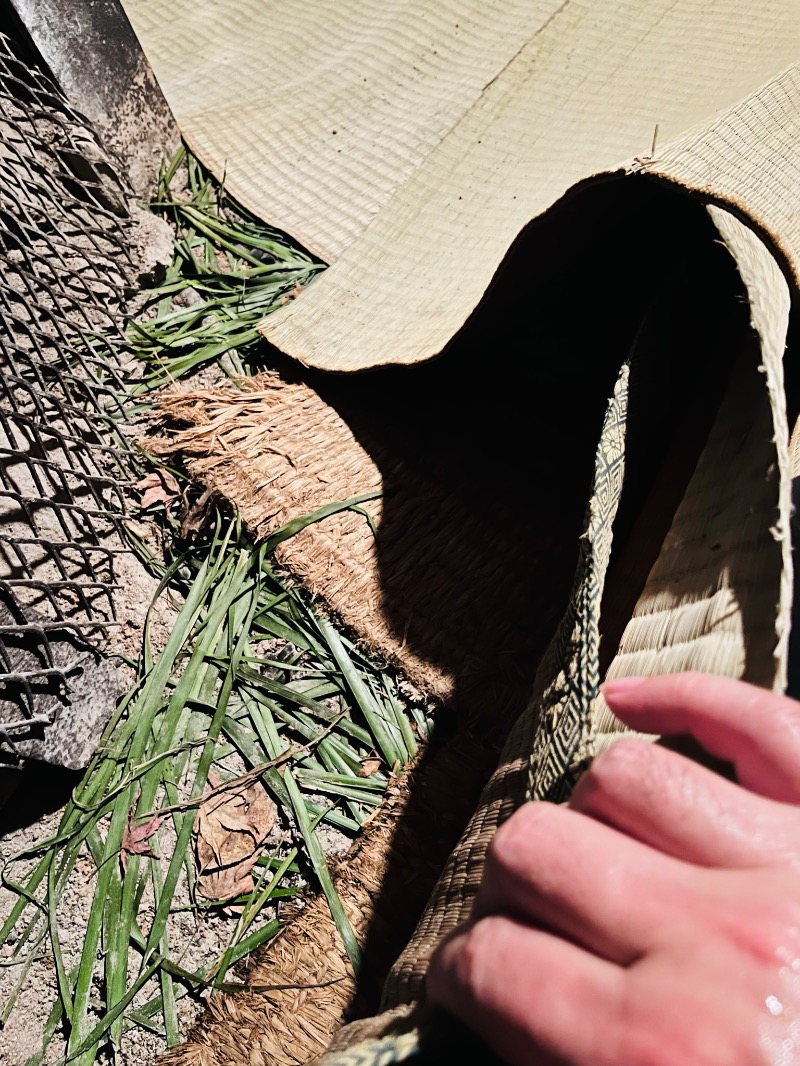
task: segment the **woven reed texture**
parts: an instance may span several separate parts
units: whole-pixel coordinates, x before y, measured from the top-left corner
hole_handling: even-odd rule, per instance
[[[528,125],[504,126],[505,115],[487,115],[479,129],[471,129],[463,144],[449,139],[440,148],[445,157],[432,173],[420,172],[418,184],[407,183],[368,229],[317,282],[302,301],[264,320],[260,331],[274,346],[308,365],[334,370],[356,370],[388,362],[411,363],[432,357],[447,348],[473,313],[481,308],[489,283],[502,284],[506,254],[513,240],[532,219],[562,207],[558,200],[572,185],[594,172],[581,153],[608,119],[595,115],[596,126],[584,127],[593,109],[581,107],[571,128],[569,107],[559,98],[551,103],[545,139],[539,141]],[[746,214],[783,254],[794,277],[800,276],[799,168],[794,146],[800,136],[800,75],[794,66],[709,123],[698,123],[673,142],[642,153],[625,163],[619,174],[651,173]],[[499,183],[505,196],[497,195],[515,226],[486,223],[495,216],[490,203],[480,203],[473,217],[449,218],[447,207],[456,194],[451,181],[459,188],[491,189]],[[505,157],[484,172],[473,159],[471,150],[490,133],[503,139]],[[516,188],[506,189],[509,174],[526,176],[527,186],[541,194],[542,200],[535,205]],[[522,90],[528,100],[540,85],[541,69],[531,60],[530,83]],[[436,278],[425,274],[423,244],[435,249]],[[475,247],[481,247],[480,264],[492,263],[492,277],[480,268],[465,270]],[[552,115],[558,115],[557,141],[562,150],[552,157]],[[628,101],[628,109],[616,116],[624,128],[623,114],[638,116],[640,111]],[[527,200],[527,216],[515,216],[519,201]],[[653,254],[646,234],[641,254]],[[515,120],[524,112],[521,105],[510,110]]]
[[[306,293],[265,322],[265,332],[280,349],[311,365],[347,369],[424,359],[442,350],[478,304],[515,237],[529,221],[545,212],[575,183],[651,151],[655,126],[659,127],[657,150],[693,130],[702,162],[681,179],[724,192],[729,177],[749,187],[748,208],[755,218],[765,217],[761,137],[752,122],[764,120],[776,181],[786,182],[794,170],[793,153],[781,148],[796,141],[794,100],[783,110],[760,114],[748,106],[737,114],[739,149],[709,137],[716,113],[730,108],[796,61],[800,46],[800,13],[792,0],[767,0],[756,8],[741,1],[711,5],[702,0],[535,0],[452,0],[432,6],[419,0],[296,0],[280,4],[198,4],[190,0],[126,0],[126,9],[189,143],[245,204],[334,264]],[[794,231],[795,186],[787,203],[787,225]]]
[[[580,2],[518,5],[444,3],[435,14],[415,3],[282,5],[281,11],[251,10],[243,32],[217,12],[172,4],[173,23],[141,0],[128,0],[130,13],[190,141],[245,202],[334,264],[305,294],[263,323],[264,335],[284,352],[311,366],[343,370],[423,360],[444,350],[506,282],[514,239],[573,211],[575,197],[558,200],[577,182],[624,165],[615,178],[631,197],[645,177],[732,207],[777,250],[791,275],[799,259],[795,142],[799,130],[796,60],[800,18],[793,4],[772,1],[753,13],[740,4]],[[618,592],[622,562],[612,574],[603,621],[622,644],[597,629],[607,554],[599,541],[592,565],[580,572],[565,628],[537,682],[537,697],[512,732],[508,747],[410,945],[387,983],[384,1005],[413,1002],[419,994],[427,958],[443,932],[468,914],[487,845],[497,825],[527,796],[563,791],[584,760],[620,734],[595,694],[607,658],[613,673],[696,665],[782,687],[791,577],[780,357],[786,333],[785,294],[763,245],[720,214],[716,219],[745,281],[766,374],[755,373],[754,350],[743,339],[731,348],[727,364],[740,364],[707,451],[695,470],[653,571],[633,557],[639,604]],[[458,639],[435,605],[477,574],[490,586],[491,554],[474,550],[492,526],[470,511],[472,535],[436,546],[405,610],[403,578],[386,591],[386,573],[403,574],[403,561],[426,536],[425,515],[432,507],[458,517],[457,501],[438,487],[418,495],[421,511],[403,508],[397,555],[388,566],[361,515],[337,516],[286,547],[285,561],[359,632],[427,689],[449,699],[456,677],[492,704],[491,672],[509,635],[521,682],[529,683],[512,625],[486,655]],[[246,521],[261,532],[301,511],[387,483],[393,454],[366,447],[338,407],[296,385],[258,380],[241,394],[191,395],[168,400],[169,412],[193,425],[180,439],[194,473],[241,505]],[[742,499],[759,501],[760,511],[740,518],[717,473],[745,431],[755,443],[748,461],[734,467]],[[520,620],[518,585],[530,568],[516,524],[505,549],[521,561],[491,617]],[[264,64],[253,42],[273,34],[288,46],[276,65]],[[706,516],[715,499],[731,524],[709,545]],[[335,1048],[385,1029],[385,1019],[343,1033]],[[204,40],[211,77],[200,87],[191,78]],[[664,254],[663,245],[642,230],[641,263]],[[396,463],[389,482],[409,481],[409,470]],[[384,530],[391,496],[373,511]],[[354,1061],[378,1061],[356,1050]]]
[[[782,363],[789,327],[790,291],[772,255],[756,235],[728,213],[713,207],[711,213],[747,287],[753,333],[743,340],[743,351],[730,353],[736,361],[732,385],[686,495],[621,640],[619,650],[608,671],[609,678],[667,673],[689,669],[735,677],[781,692],[785,689],[793,580],[790,529],[791,485],[794,463],[790,455]],[[599,697],[593,712],[592,741],[595,751],[601,751],[624,731]]]
[[[753,330],[725,330],[709,292],[705,300],[721,363],[735,364],[729,391],[610,668],[611,677],[701,669],[781,689],[785,682],[787,620],[791,574],[787,492],[790,483],[781,363],[788,327],[788,288],[763,244],[731,216],[716,209],[714,216],[748,287]],[[574,592],[563,625],[540,668],[532,703],[512,734],[500,766],[430,902],[417,933],[387,982],[385,1002],[389,1007],[419,997],[429,952],[450,929],[468,917],[486,849],[496,827],[526,795],[561,799],[586,758],[623,732],[605,710],[598,689],[600,613],[614,521],[622,484],[624,450],[620,431],[629,417],[623,407],[605,426]],[[676,308],[669,302],[649,308],[649,332],[662,339],[665,321],[676,318]],[[672,358],[670,351],[655,351],[647,329],[640,330],[634,345],[634,359]],[[675,344],[706,346],[706,335],[689,338],[678,331]],[[520,767],[531,765],[527,793],[519,787]],[[634,531],[626,551],[640,552],[641,531]],[[680,473],[668,457],[666,465],[671,479]],[[614,575],[617,582],[630,576],[625,570]],[[690,312],[685,320],[700,331]]]
[[[717,210],[714,217],[748,287],[753,331],[746,331],[729,355],[734,365],[725,398],[610,670],[612,676],[700,669],[780,689],[785,685],[791,564],[787,495],[791,478],[781,364],[788,326],[788,288],[764,246],[733,218]],[[574,590],[564,621],[541,665],[532,700],[512,732],[498,767],[433,893],[417,931],[387,980],[383,1003],[388,1010],[421,1001],[429,956],[447,932],[468,918],[481,877],[486,851],[497,826],[525,799],[563,799],[582,764],[626,731],[609,713],[598,694],[600,609],[610,556],[612,529],[622,492],[628,397],[627,368],[623,368],[603,429]],[[378,1016],[371,1028],[344,1029],[322,1061],[328,1066],[403,1061],[408,1054],[410,1035],[394,1036],[392,1022]],[[632,357],[648,358],[646,330],[639,332]],[[371,1046],[362,1041],[385,1034],[385,1040]]]
[[[420,996],[428,960],[434,947],[469,915],[479,885],[486,851],[496,830],[529,795],[529,768],[537,737],[545,736],[553,747],[553,757],[545,767],[557,766],[556,777],[572,757],[558,747],[561,731],[540,730],[540,699],[533,699],[518,720],[509,737],[497,769],[483,793],[477,809],[439,879],[414,936],[392,970],[384,990],[383,1005],[388,1009],[415,1002]],[[624,439],[628,388],[628,364],[622,369],[604,420],[589,508],[582,538],[582,549],[571,607],[561,629],[570,637],[566,642],[560,630],[542,667],[549,677],[554,659],[565,656],[564,670],[579,668],[572,655],[572,630],[584,622],[590,594],[598,603],[611,545],[611,526],[620,495],[624,464]],[[595,641],[587,640],[582,649],[587,663],[597,662],[597,615],[590,619]],[[564,703],[565,677],[552,678],[552,686]],[[597,677],[587,683],[596,691]],[[582,686],[575,685],[574,690],[582,695]],[[563,709],[568,716],[572,709],[566,705]]]

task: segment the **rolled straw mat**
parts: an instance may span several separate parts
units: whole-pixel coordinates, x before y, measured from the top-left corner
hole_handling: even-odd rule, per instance
[[[782,363],[789,318],[789,289],[765,246],[732,216],[711,208],[721,236],[737,262],[749,296],[752,328],[727,337],[730,374],[718,411],[605,676],[635,676],[693,669],[740,678],[781,691],[785,689],[792,586],[789,526],[791,479]],[[411,941],[391,971],[384,990],[381,1015],[345,1026],[318,1061],[323,1066],[380,1066],[398,1062],[494,1061],[493,1057],[424,1004],[424,974],[432,951],[445,935],[469,917],[489,842],[499,824],[523,801],[541,799],[561,801],[593,757],[627,732],[612,716],[599,693],[607,608],[611,632],[615,628],[614,604],[627,593],[610,587],[630,574],[625,555],[640,550],[636,535],[623,548],[616,573],[611,566],[612,537],[623,506],[627,463],[635,438],[636,378],[649,374],[665,319],[675,308],[656,300],[648,308],[634,342],[621,365],[601,431],[574,585],[562,623],[541,663],[530,704],[511,731],[497,769],[484,790],[473,817],[447,863]],[[664,461],[671,480],[679,476],[681,440]],[[639,513],[639,520],[660,509],[663,494],[656,478],[654,495]],[[696,425],[697,412],[689,412],[688,426]]]
[[[196,474],[235,501],[256,531],[312,506],[377,487],[417,486],[405,501],[383,492],[376,543],[362,514],[340,515],[285,546],[285,560],[349,623],[428,691],[463,703],[477,730],[497,698],[499,722],[512,718],[524,688],[534,690],[383,994],[384,1015],[347,1026],[324,1054],[325,1065],[404,1061],[444,1032],[419,1007],[426,962],[439,938],[468,915],[488,842],[500,821],[526,798],[563,798],[589,758],[621,734],[598,694],[599,678],[695,668],[785,688],[791,593],[788,436],[782,361],[800,257],[799,75],[800,13],[793,3],[770,0],[754,11],[739,2],[568,0],[557,3],[285,3],[280,5],[128,0],[126,7],[190,144],[244,204],[332,264],[304,294],[269,317],[261,329],[277,349],[312,368],[350,370],[439,358],[440,374],[451,374],[450,408],[461,410],[467,371],[491,393],[508,347],[528,373],[506,380],[507,432],[536,441],[539,457],[513,489],[497,467],[502,488],[481,507],[455,473],[397,443],[415,437],[415,405],[410,396],[404,434],[365,418],[347,392],[370,389],[281,372],[215,394],[175,396],[166,406],[187,428],[178,441]],[[214,1062],[213,1044],[233,1035],[215,1061],[298,1062],[328,1041],[332,1016],[280,1005],[247,1026],[229,999],[216,1001],[218,1027],[177,1057]],[[322,957],[335,975],[340,946],[319,950],[322,910],[310,911],[306,963],[292,947],[269,971],[300,983]],[[459,639],[481,630],[480,596],[459,600],[459,586],[491,589],[492,556],[503,560],[490,615],[500,628],[487,646]],[[382,866],[373,881],[356,860],[348,871],[368,915],[390,876]],[[627,215],[627,246],[614,236],[621,205],[650,197],[638,234]],[[532,674],[560,592],[569,606],[533,679]],[[687,285],[697,250],[724,247],[734,284],[718,256]],[[519,323],[547,314],[548,301],[560,313],[534,345]],[[578,540],[580,553],[571,593],[565,592],[563,545]],[[426,521],[433,513],[451,533],[428,552]],[[574,495],[588,483],[592,489],[582,528],[574,523]],[[546,564],[544,509],[551,520],[554,565]],[[627,306],[625,322],[610,323],[605,306]],[[430,379],[415,376],[422,408]],[[702,237],[698,209],[716,230]],[[717,387],[695,389],[703,370]],[[508,646],[511,684],[501,666]],[[555,437],[536,437],[542,420]]]
[[[625,239],[615,253],[631,274],[613,273],[607,284],[623,288],[624,326],[591,317],[572,331],[576,352],[596,341],[587,363],[572,364],[570,348],[544,378],[511,377],[517,353],[494,358],[505,387],[495,390],[475,371],[481,345],[416,369],[350,380],[272,372],[215,390],[177,390],[163,399],[164,413],[182,428],[161,446],[182,453],[195,477],[235,501],[249,527],[262,534],[290,516],[382,486],[384,498],[369,504],[378,535],[358,512],[333,515],[282,545],[282,560],[370,644],[425,689],[453,702],[474,727],[395,791],[356,852],[339,871],[338,884],[357,933],[379,953],[391,951],[393,915],[399,929],[436,869],[408,869],[410,855],[428,868],[469,808],[491,752],[487,737],[500,737],[516,712],[527,703],[460,842],[449,860],[412,941],[390,974],[382,999],[389,1014],[345,1028],[335,1044],[382,1033],[388,1019],[413,1025],[402,1040],[418,1041],[420,1031],[409,1011],[420,995],[427,958],[438,940],[469,912],[487,844],[497,825],[527,796],[563,797],[585,761],[620,734],[597,692],[600,677],[695,668],[740,677],[780,690],[785,684],[791,575],[788,528],[789,467],[782,362],[789,316],[789,288],[761,240],[725,211],[698,207],[697,230],[676,228],[674,247],[649,267],[632,259]],[[247,1034],[247,1062],[303,1062],[323,1048],[353,995],[352,976],[322,900],[314,901],[256,965],[250,979],[257,984],[310,984],[347,976],[338,985],[217,1000],[192,1041],[172,1054],[176,1062],[211,1064],[241,1062],[243,1029]],[[572,384],[573,421],[558,404],[538,404],[536,420],[523,421],[520,407],[573,377],[577,365],[582,373]],[[550,606],[567,600],[570,606],[534,680],[531,675],[554,619]],[[637,213],[614,228],[634,240],[642,216]],[[457,369],[464,371],[458,404],[446,404]],[[571,595],[565,582],[577,542],[581,547]],[[579,508],[587,480],[592,488],[581,535]],[[568,271],[555,284],[570,295],[576,280]],[[417,396],[415,431],[408,433],[407,412]],[[540,347],[550,339],[542,307]],[[616,559],[610,563],[612,522],[617,540]],[[444,809],[455,823],[440,832]],[[482,433],[474,430],[479,397]]]

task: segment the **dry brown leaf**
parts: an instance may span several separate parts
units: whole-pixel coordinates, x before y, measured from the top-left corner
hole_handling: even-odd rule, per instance
[[[126,828],[123,834],[121,845],[121,860],[124,868],[127,862],[127,855],[132,854],[157,858],[157,854],[153,851],[149,843],[150,838],[154,835],[165,819],[159,816],[154,817],[140,826],[135,827],[135,810],[130,810]]]
[[[283,295],[278,302],[280,304],[284,304],[297,298],[304,291],[304,287],[301,282],[297,282],[293,289]]]
[[[377,757],[367,757],[361,760],[361,766],[357,773],[358,778],[368,778],[380,770],[381,764],[381,759]]]
[[[211,512],[214,493],[213,489],[206,489],[194,503],[187,505],[181,523],[181,538],[192,540],[203,528],[207,522]]]
[[[161,469],[150,472],[137,483],[135,487],[143,493],[139,504],[143,510],[156,503],[164,503],[167,508],[181,495],[180,487],[174,476],[168,471]]]
[[[208,778],[210,789],[200,805],[195,830],[195,849],[198,872],[197,893],[207,899],[224,901],[248,892],[253,888],[252,868],[257,860],[263,843],[276,821],[276,808],[261,784],[250,780],[247,776],[220,784],[220,778],[212,770]]]

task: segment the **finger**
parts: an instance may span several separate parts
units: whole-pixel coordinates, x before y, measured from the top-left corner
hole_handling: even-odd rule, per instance
[[[800,863],[800,816],[796,808],[757,796],[688,759],[654,744],[631,739],[620,741],[596,759],[577,784],[568,807],[596,819],[658,850],[687,862],[713,867],[746,868],[783,862]]]
[[[685,673],[651,678],[625,678],[606,682],[602,690],[608,706],[623,722],[640,731],[667,734],[689,733],[710,753],[734,764],[740,783],[755,792],[786,802],[800,802],[800,708],[795,701],[743,682],[695,673]]]
[[[511,1066],[528,1066],[545,1061],[569,1062],[572,1066],[618,1064],[614,1051],[624,975],[617,967],[547,933],[500,915],[483,919],[450,938],[432,958],[426,979],[429,999],[450,1011],[475,1031]]]
[[[685,873],[694,870],[596,821],[564,807],[540,802],[524,805],[497,831],[488,852],[483,880],[475,901],[474,915],[479,918],[491,913],[512,913],[526,921],[553,930],[612,961],[626,965],[684,929],[695,889]]]

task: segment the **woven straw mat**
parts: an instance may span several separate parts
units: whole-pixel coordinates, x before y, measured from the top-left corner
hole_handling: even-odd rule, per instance
[[[333,1047],[383,1032],[388,1020],[411,1027],[400,1043],[391,1035],[379,1055],[410,1054],[420,1036],[412,1010],[420,996],[427,959],[439,939],[468,915],[486,848],[497,826],[526,796],[562,798],[586,761],[620,734],[597,692],[602,671],[612,676],[699,669],[784,688],[791,579],[788,528],[789,463],[782,366],[789,311],[789,288],[764,244],[730,214],[712,207],[713,235],[706,263],[696,249],[699,275],[710,279],[714,256],[724,256],[740,289],[701,292],[696,281],[663,282],[665,296],[646,305],[602,416],[588,511],[585,516],[577,570],[567,612],[532,684],[535,695],[521,715],[492,777],[428,904],[419,927],[391,973],[382,996],[386,1014],[343,1029]],[[309,382],[271,373],[217,391],[177,392],[164,401],[165,413],[186,426],[167,446],[182,450],[195,476],[236,501],[248,526],[262,533],[298,513],[381,486],[414,486],[409,498],[368,503],[378,527],[378,542],[362,515],[334,515],[285,543],[283,559],[348,622],[427,691],[458,700],[473,723],[488,715],[496,735],[532,686],[522,667],[527,657],[538,659],[549,618],[532,624],[530,606],[552,599],[558,582],[536,558],[556,559],[553,544],[565,539],[569,523],[542,528],[542,504],[526,513],[517,500],[498,515],[507,544],[481,504],[465,506],[463,488],[430,461],[422,472],[413,451],[399,459],[385,411],[382,436],[354,405],[341,402],[342,383]],[[179,1062],[216,1063],[238,1060],[243,1026],[247,1029],[249,1062],[297,1063],[322,1050],[354,991],[351,980],[318,991],[270,994],[265,1001],[218,998],[199,1033],[173,1056]],[[705,357],[721,392],[713,426],[696,428],[711,408],[698,371],[682,391],[699,401],[684,408],[673,446],[661,451],[666,483],[652,476],[606,587],[614,521],[624,518],[623,482],[634,484],[638,454],[648,451],[641,431],[656,419],[651,399],[664,389],[656,366],[697,365]],[[322,901],[310,907],[255,970],[253,983],[311,983],[350,973]],[[390,869],[390,842],[409,798],[400,789],[338,881],[358,935],[367,936]],[[454,593],[472,628],[479,625],[475,606],[495,583],[500,592],[484,625],[485,655],[459,656],[460,640],[448,644]],[[708,323],[690,314],[668,333],[686,289],[707,312]],[[495,675],[505,649],[514,650],[520,663],[504,687]],[[387,587],[400,602],[420,609],[418,626],[386,603]],[[492,624],[504,609],[513,621],[490,650]],[[464,755],[432,768],[440,786]],[[415,565],[430,552],[434,560],[415,591]],[[397,538],[387,557],[379,545],[387,523]],[[664,515],[665,486],[682,491]],[[603,658],[600,617],[614,644]],[[681,451],[694,434],[699,454],[687,459]],[[632,582],[641,593],[634,605],[624,601]],[[461,582],[439,575],[455,566]]]
[[[794,0],[725,0],[441,0],[287,0],[279,5],[252,0],[123,0],[126,9],[188,143],[243,204],[333,265],[307,292],[264,322],[265,333],[281,350],[312,366],[355,370],[382,363],[419,361],[441,351],[479,303],[516,235],[581,180],[619,168],[661,175],[747,212],[793,262],[800,247],[797,200],[799,10]]]

